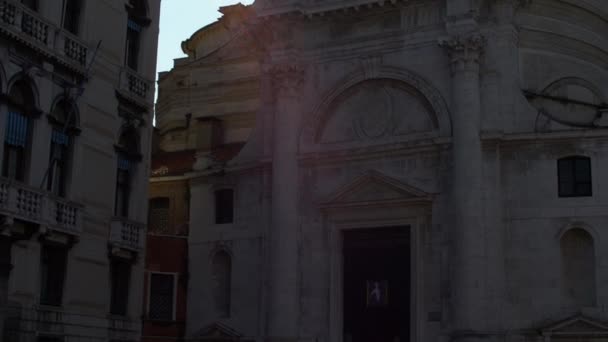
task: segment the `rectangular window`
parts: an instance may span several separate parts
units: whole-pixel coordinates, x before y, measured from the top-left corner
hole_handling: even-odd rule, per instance
[[[66,273],[67,261],[67,248],[57,246],[43,245],[41,252],[41,264],[40,268],[41,274],[40,299],[40,303],[44,305],[61,306],[64,285]]]
[[[149,231],[153,233],[162,234],[166,234],[170,233],[169,224],[170,202],[169,198],[155,198],[150,200],[149,205],[149,212],[148,223]]]
[[[129,216],[130,187],[131,175],[130,169],[131,167],[131,163],[129,159],[119,154],[118,161],[118,165],[117,172],[115,198],[115,215],[126,218]]]
[[[63,342],[63,339],[59,337],[43,336],[39,337],[38,336],[37,342]]]
[[[174,318],[174,289],[175,275],[171,274],[164,274],[152,273],[150,276],[149,310],[149,318],[155,320],[159,320],[172,321]]]
[[[221,189],[215,191],[215,220],[216,224],[225,224],[233,222],[234,210],[234,195],[232,189]]]
[[[112,260],[110,265],[111,277],[111,297],[110,314],[124,316],[127,314],[131,269],[131,265],[128,261],[120,260]]]
[[[70,32],[75,35],[78,35],[79,31],[79,26],[80,16],[81,10],[82,0],[64,0],[63,14],[62,27]]]
[[[129,19],[127,25],[127,37],[126,41],[125,62],[128,67],[133,70],[137,71],[138,67],[139,52],[140,44],[141,26],[131,19]]]
[[[558,189],[559,197],[577,197],[592,196],[592,190],[591,167],[590,158],[579,156],[563,158],[558,160]]]

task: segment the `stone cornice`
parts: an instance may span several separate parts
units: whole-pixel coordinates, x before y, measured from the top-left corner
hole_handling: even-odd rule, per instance
[[[451,68],[453,73],[464,71],[478,71],[480,60],[486,44],[486,38],[478,33],[473,33],[473,34],[454,36],[442,39],[439,40],[439,45],[445,49],[450,59]]]
[[[326,0],[321,2],[317,1],[299,0],[284,1],[266,0],[257,5],[257,12],[260,17],[265,17],[282,15],[287,14],[299,14],[307,17],[322,16],[330,12],[359,11],[363,9],[370,9],[376,6],[382,7],[388,5],[394,5],[398,3],[405,3],[409,0]]]

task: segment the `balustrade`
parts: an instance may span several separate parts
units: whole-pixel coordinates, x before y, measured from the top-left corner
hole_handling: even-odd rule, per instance
[[[0,215],[10,216],[25,221],[39,224],[52,229],[72,234],[77,235],[82,231],[81,222],[82,207],[78,204],[59,198],[55,197],[43,190],[31,188],[19,182],[10,180],[4,178],[0,178]]]
[[[31,10],[19,2],[12,0],[0,0],[0,31],[27,44],[28,45],[56,58],[57,59],[83,72],[86,65],[88,49],[87,45],[82,40],[63,29],[46,20],[39,14]]]
[[[136,251],[143,249],[143,236],[145,229],[145,225],[141,223],[135,222],[126,219],[116,218],[111,221],[110,238],[110,243],[118,247]]]
[[[150,91],[152,82],[144,78],[137,73],[125,67],[121,70],[120,84],[120,88],[125,92],[130,95],[134,95],[138,100],[145,102],[151,101],[150,96]]]

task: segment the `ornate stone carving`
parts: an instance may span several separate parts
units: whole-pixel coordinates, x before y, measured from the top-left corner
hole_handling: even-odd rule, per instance
[[[478,71],[481,57],[487,40],[480,34],[476,33],[464,36],[456,36],[445,39],[441,39],[438,44],[442,47],[445,48],[448,54],[453,72],[466,71]]]
[[[280,94],[294,96],[298,95],[298,91],[304,82],[305,78],[305,71],[304,66],[300,63],[284,62],[286,63],[273,64],[267,68],[266,72],[270,74],[275,92],[282,93]]]

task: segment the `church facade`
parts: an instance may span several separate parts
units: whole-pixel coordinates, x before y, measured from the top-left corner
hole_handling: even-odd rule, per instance
[[[365,341],[599,341],[608,338],[608,274],[607,265],[608,185],[603,178],[608,166],[608,6],[602,1],[526,1],[504,0],[487,1],[257,0],[252,6],[224,6],[222,19],[194,33],[182,46],[188,57],[177,60],[174,69],[160,75],[157,117],[160,147],[166,151],[193,151],[197,159],[188,175],[190,192],[189,266],[186,335],[193,340],[224,338],[252,340],[352,342]]]

